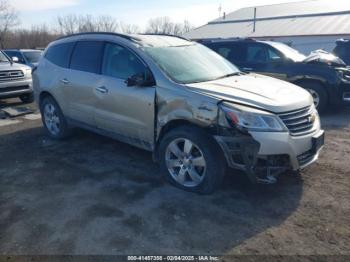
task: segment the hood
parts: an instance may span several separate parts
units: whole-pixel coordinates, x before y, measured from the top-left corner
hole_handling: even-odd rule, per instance
[[[16,70],[20,70],[31,69],[31,68],[25,65],[16,63],[12,63],[12,65],[9,61],[8,63],[0,63],[0,71]]]
[[[314,63],[325,64],[330,66],[341,67],[346,66],[345,62],[343,60],[336,56],[323,50],[317,50],[312,52],[311,52],[309,56],[304,59],[303,62],[308,63]]]
[[[284,81],[269,77],[256,74],[245,74],[207,82],[188,84],[187,86],[194,91],[215,97],[221,100],[226,101],[243,104],[259,108],[276,113],[291,111],[312,105],[313,100],[310,94],[302,88]]]

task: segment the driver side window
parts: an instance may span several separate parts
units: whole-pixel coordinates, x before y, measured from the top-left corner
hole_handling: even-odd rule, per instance
[[[125,48],[118,45],[114,44],[107,43],[105,47],[102,68],[102,74],[108,76],[114,77],[116,78],[125,80],[132,76],[141,73],[145,73],[146,69],[143,63],[135,55]]]
[[[275,61],[281,61],[283,59],[281,55],[275,50],[271,48],[266,49],[268,50],[268,60],[272,62]]]
[[[247,49],[247,53],[246,62],[251,63],[266,63],[267,61],[267,57],[266,50],[264,46],[259,44],[250,44]]]

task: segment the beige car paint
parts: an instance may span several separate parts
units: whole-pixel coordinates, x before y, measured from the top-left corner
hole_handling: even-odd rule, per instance
[[[83,122],[92,127],[94,131],[101,131],[105,134],[144,149],[156,152],[157,145],[167,127],[179,121],[183,124],[192,124],[206,129],[217,128],[218,114],[218,104],[223,101],[227,101],[251,106],[275,113],[291,111],[313,104],[312,97],[304,90],[289,83],[268,77],[254,74],[229,77],[224,79],[186,85],[176,83],[168,78],[149,56],[139,50],[141,46],[136,42],[110,35],[96,34],[98,35],[80,35],[70,37],[69,41],[84,39],[89,39],[114,42],[124,45],[134,52],[146,63],[156,79],[156,85],[151,87],[128,87],[123,80],[100,75],[61,69],[47,61],[42,62],[38,67],[48,74],[58,73],[50,77],[34,75],[34,82],[36,99],[40,104],[40,95],[44,92],[49,92],[58,102],[64,113],[75,120]],[[292,141],[288,132],[284,132],[285,140],[279,147],[279,154],[294,154],[293,159],[305,149],[305,141],[310,141],[313,134],[304,137],[296,144],[291,146]],[[256,137],[259,144],[265,143],[263,133]],[[268,144],[265,148],[273,145],[273,138],[268,133]],[[61,80],[68,80],[69,84],[54,85]],[[298,165],[293,162],[293,169],[299,169]],[[100,88],[105,88],[107,93],[100,92]],[[76,90],[69,90],[72,86],[77,87]],[[254,150],[255,157],[259,150]],[[57,42],[64,42],[68,40],[64,39]],[[320,127],[314,133],[320,132]],[[65,71],[71,71],[68,75]],[[47,71],[50,66],[51,72]],[[251,141],[255,140],[248,137]],[[290,146],[294,149],[289,150]]]

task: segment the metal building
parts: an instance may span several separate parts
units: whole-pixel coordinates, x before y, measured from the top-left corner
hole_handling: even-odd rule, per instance
[[[188,32],[185,37],[192,39],[227,38],[234,37],[247,37],[259,39],[278,41],[286,43],[306,54],[315,49],[323,49],[330,52],[334,47],[336,40],[342,38],[350,38],[350,1],[344,0],[311,0],[306,1],[271,5],[243,8],[212,21],[205,25]]]

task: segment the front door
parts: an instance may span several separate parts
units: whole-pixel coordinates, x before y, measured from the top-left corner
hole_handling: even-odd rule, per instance
[[[130,50],[119,45],[110,43],[106,43],[103,59],[102,70],[103,79],[94,91],[97,101],[94,115],[98,128],[111,132],[116,135],[118,139],[146,149],[152,149],[154,136],[155,106],[155,86],[149,87],[127,86],[126,80],[133,75],[147,72],[147,68],[143,62]]]
[[[248,43],[246,53],[246,58],[244,62],[240,66],[243,71],[248,71],[273,77],[278,78],[282,80],[287,80],[287,72],[285,67],[287,62],[282,54],[273,48],[265,44],[261,43],[255,43]]]

